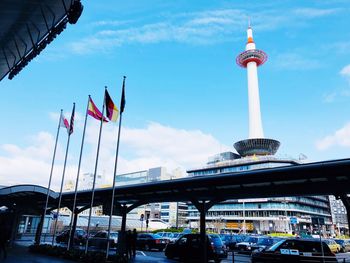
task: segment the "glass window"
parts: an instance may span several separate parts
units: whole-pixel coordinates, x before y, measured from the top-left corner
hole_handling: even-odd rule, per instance
[[[187,237],[181,237],[178,241],[179,244],[181,245],[185,245],[187,242]]]

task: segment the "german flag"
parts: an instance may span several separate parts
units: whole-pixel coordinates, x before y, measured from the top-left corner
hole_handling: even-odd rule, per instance
[[[118,118],[119,112],[119,111],[116,105],[115,105],[108,92],[106,88],[105,93],[105,97],[106,113],[107,113],[106,115],[109,120],[113,122],[116,122]]]

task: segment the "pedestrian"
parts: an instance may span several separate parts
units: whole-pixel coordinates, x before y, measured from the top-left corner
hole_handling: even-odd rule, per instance
[[[3,259],[6,259],[7,257],[6,244],[7,246],[7,240],[5,236],[6,235],[1,234],[0,237],[0,255],[3,254]]]
[[[130,260],[132,257],[132,235],[131,230],[128,230],[126,234],[126,246],[127,252],[127,256]]]
[[[6,247],[8,239],[7,228],[3,221],[2,223],[0,220],[0,257],[2,253],[3,255],[3,259],[5,259],[7,258],[7,254]]]
[[[132,234],[132,249],[133,257],[136,257],[136,248],[137,236],[137,232],[135,228],[134,227]]]

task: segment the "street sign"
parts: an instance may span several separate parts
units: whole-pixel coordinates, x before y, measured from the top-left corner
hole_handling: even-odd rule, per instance
[[[294,217],[290,217],[290,224],[298,224],[298,218]]]

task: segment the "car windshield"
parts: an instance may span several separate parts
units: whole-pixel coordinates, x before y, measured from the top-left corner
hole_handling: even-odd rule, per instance
[[[211,242],[215,245],[218,246],[222,246],[223,244],[221,238],[217,235],[210,235]]]
[[[260,238],[257,243],[259,245],[267,246],[271,246],[273,243],[273,239],[271,238]]]
[[[346,242],[343,240],[335,240],[335,242],[341,245],[342,245]]]
[[[116,233],[110,233],[110,237],[113,238],[117,238],[118,237],[118,233],[114,232]]]
[[[80,235],[84,235],[84,233],[85,235],[84,230],[76,230],[76,234]]]
[[[257,243],[258,239],[259,238],[253,237],[247,237],[244,241],[244,242],[253,243]]]
[[[152,234],[151,236],[156,239],[162,238],[160,235],[156,234]]]
[[[267,248],[267,251],[274,251],[286,240],[280,240],[280,241],[271,246],[268,250]]]
[[[230,239],[230,236],[226,235],[219,235],[222,241],[226,241]]]
[[[237,235],[232,237],[234,241],[235,239],[237,242],[241,242],[247,237],[242,235],[241,235]]]

